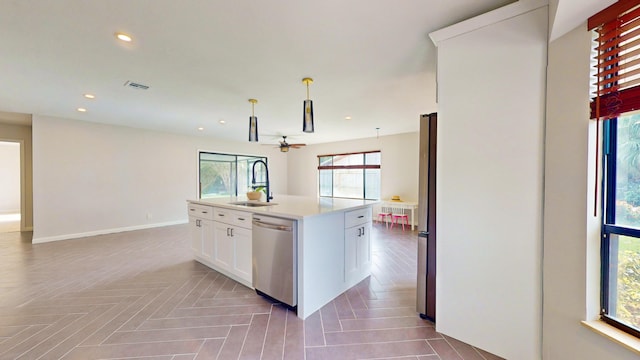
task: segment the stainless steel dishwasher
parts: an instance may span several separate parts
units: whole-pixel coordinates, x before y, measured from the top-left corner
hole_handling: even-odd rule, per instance
[[[287,305],[290,309],[296,309],[297,303],[297,221],[293,220],[254,214],[253,218],[252,235],[252,270],[253,286],[257,293]]]

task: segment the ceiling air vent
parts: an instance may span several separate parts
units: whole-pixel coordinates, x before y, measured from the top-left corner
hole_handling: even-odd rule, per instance
[[[149,86],[142,84],[130,81],[126,81],[124,85],[124,86],[129,87],[136,89],[145,90],[149,89]]]

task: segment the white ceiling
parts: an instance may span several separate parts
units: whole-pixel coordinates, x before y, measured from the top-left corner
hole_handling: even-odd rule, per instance
[[[212,136],[242,141],[248,138],[249,97],[259,99],[255,112],[258,119],[262,142],[278,142],[271,135],[289,135],[291,142],[317,143],[375,136],[377,126],[381,135],[417,131],[419,114],[437,111],[435,99],[435,48],[427,36],[430,32],[505,5],[514,0],[324,0],[253,0],[135,0],[2,0],[0,6],[0,111],[45,115],[188,134]],[[307,94],[302,77],[315,78],[309,92],[314,104],[316,133],[302,134],[302,103]],[[133,35],[132,44],[121,43],[112,36],[119,31]],[[151,86],[145,91],[123,87],[127,80]],[[83,93],[96,94],[96,100],[83,99]],[[77,107],[87,108],[87,113],[76,112]]]

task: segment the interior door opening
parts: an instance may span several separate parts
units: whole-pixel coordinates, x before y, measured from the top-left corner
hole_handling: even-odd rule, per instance
[[[0,168],[0,233],[15,232],[21,231],[21,150],[21,142],[0,141],[0,164],[3,164]]]

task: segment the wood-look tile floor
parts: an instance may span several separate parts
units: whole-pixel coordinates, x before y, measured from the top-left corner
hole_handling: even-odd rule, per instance
[[[383,225],[375,225],[373,231],[374,274],[303,321],[291,312],[258,296],[251,290],[192,260],[187,225],[172,226],[35,245],[30,244],[30,233],[0,233],[0,359],[135,359],[158,360],[229,359],[353,359],[494,360],[499,358],[436,332],[432,323],[419,318],[415,312],[416,232],[388,230]]]

